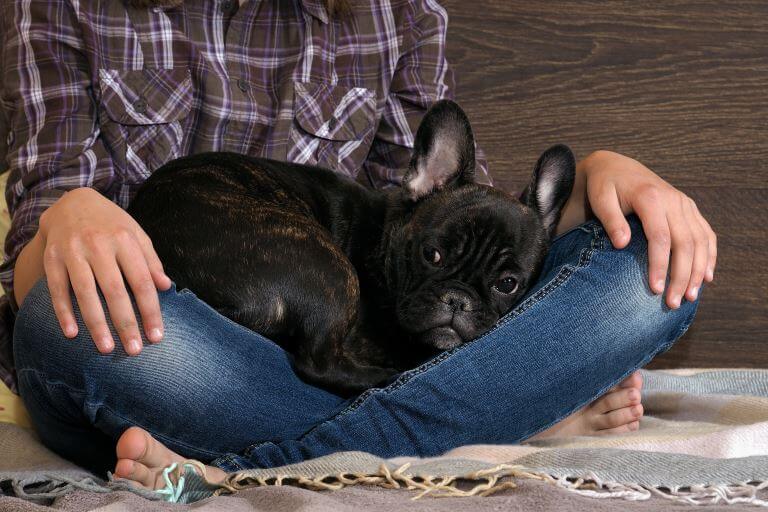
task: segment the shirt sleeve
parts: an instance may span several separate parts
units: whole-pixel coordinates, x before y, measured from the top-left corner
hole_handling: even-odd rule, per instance
[[[446,59],[446,39],[448,19],[446,11],[434,0],[419,0],[413,3],[412,24],[404,39],[403,48],[396,67],[382,116],[370,152],[363,167],[371,184],[376,188],[399,185],[410,161],[416,131],[421,120],[433,103],[442,99],[453,99],[455,83],[453,73]],[[492,186],[492,181],[482,148],[476,147],[476,182]]]
[[[4,245],[4,260],[0,268],[0,283],[16,308],[12,292],[14,267],[18,254],[36,233],[40,215],[68,190],[86,186],[104,192],[113,181],[114,163],[99,137],[96,105],[93,97],[90,67],[84,55],[85,47],[76,14],[68,1],[18,0],[13,2],[4,2],[2,15],[6,17],[2,37],[2,105],[8,124],[8,150],[5,161],[10,173],[5,195],[12,220]]]

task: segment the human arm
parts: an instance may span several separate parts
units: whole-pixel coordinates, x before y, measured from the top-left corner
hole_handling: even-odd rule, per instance
[[[717,239],[714,232],[692,199],[666,182],[637,160],[609,151],[596,151],[578,163],[574,190],[564,208],[557,231],[561,233],[595,215],[601,222],[615,247],[622,248],[629,244],[631,233],[624,216],[634,213],[640,218],[649,244],[649,287],[656,293],[664,292],[667,271],[670,270],[670,280],[666,296],[666,304],[672,308],[678,308],[683,296],[692,301],[696,299],[702,282],[712,282],[717,256]]]
[[[115,172],[111,156],[100,138],[89,66],[76,14],[68,1],[40,2],[26,0],[6,4],[4,15],[14,17],[3,32],[3,108],[7,114],[11,135],[7,159],[10,174],[6,195],[12,223],[5,245],[6,258],[0,269],[0,280],[13,302],[20,305],[33,284],[45,274],[55,311],[65,335],[72,337],[78,333],[69,292],[72,287],[86,325],[100,351],[109,353],[114,345],[96,289],[98,284],[106,298],[110,317],[128,353],[138,353],[141,347],[129,344],[130,340],[141,339],[136,318],[123,279],[123,274],[134,293],[148,340],[158,342],[162,334],[162,322],[156,289],[171,286],[147,240],[130,216],[113,203]],[[155,283],[151,291],[146,284],[149,280]]]

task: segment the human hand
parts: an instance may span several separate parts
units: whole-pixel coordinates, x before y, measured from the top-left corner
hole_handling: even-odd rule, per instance
[[[97,282],[106,300],[111,320],[127,353],[135,356],[142,350],[142,341],[133,307],[125,285],[126,280],[134,295],[147,339],[151,342],[159,342],[163,336],[163,326],[157,291],[171,287],[171,280],[165,273],[149,238],[130,215],[93,189],[79,188],[65,194],[41,215],[38,232],[43,241],[43,264],[55,312],[65,336],[71,338],[77,336],[78,330],[70,297],[70,283],[73,290],[83,318],[98,350],[103,353],[110,353],[115,346],[96,288]]]
[[[615,248],[623,248],[629,243],[631,235],[625,216],[634,212],[642,222],[644,231],[648,240],[650,289],[656,293],[664,292],[666,276],[671,261],[670,280],[666,295],[666,303],[671,308],[679,308],[683,295],[688,301],[696,300],[702,281],[713,281],[717,255],[717,241],[716,236],[709,224],[703,217],[692,199],[666,182],[641,163],[628,157],[608,151],[599,151],[590,155],[585,161],[586,186],[588,202],[594,214],[601,221]]]

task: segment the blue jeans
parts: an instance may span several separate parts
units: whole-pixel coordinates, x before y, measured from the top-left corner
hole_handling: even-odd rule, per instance
[[[416,368],[399,375],[387,386],[366,391],[355,399],[344,399],[301,381],[291,368],[289,355],[273,342],[225,318],[187,290],[160,292],[160,300],[165,326],[165,339],[157,345],[147,345],[138,357],[128,357],[119,346],[109,355],[98,354],[82,321],[77,339],[65,339],[55,318],[45,280],[38,282],[22,304],[15,324],[14,347],[21,394],[42,440],[56,452],[89,468],[103,470],[114,464],[114,442],[128,426],[139,425],[182,456],[199,459],[229,471],[293,463],[342,450],[362,450],[384,457],[407,455],[432,456],[460,445],[476,443],[517,443],[543,430],[597,398],[669,346],[686,331],[695,314],[696,304],[686,302],[677,310],[669,310],[647,285],[647,245],[638,219],[631,216],[632,242],[624,250],[614,250],[601,225],[592,220],[555,239],[539,281],[515,308],[479,339],[443,353]]]

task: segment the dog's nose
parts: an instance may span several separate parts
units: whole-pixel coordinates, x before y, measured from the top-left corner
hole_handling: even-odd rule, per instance
[[[470,298],[464,294],[451,290],[444,292],[440,297],[440,301],[452,307],[454,311],[460,310],[465,311],[471,311],[471,307]]]

